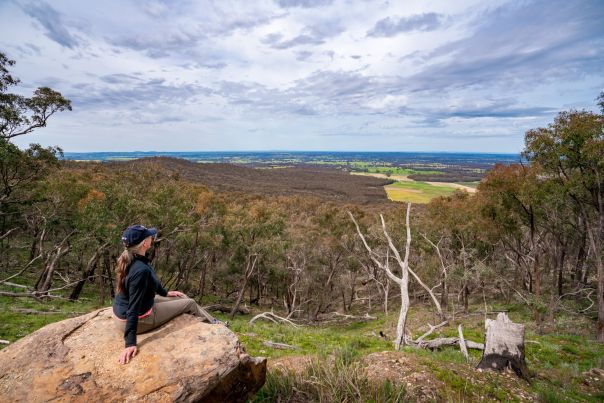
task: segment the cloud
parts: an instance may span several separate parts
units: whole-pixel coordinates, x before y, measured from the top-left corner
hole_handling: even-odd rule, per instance
[[[250,10],[238,10],[229,8],[230,3],[219,2],[203,8],[201,1],[198,9],[192,11],[185,8],[181,9],[171,5],[166,15],[161,14],[150,23],[141,24],[133,30],[129,29],[116,32],[110,36],[111,45],[144,53],[149,57],[156,59],[174,56],[182,56],[186,58],[197,58],[201,56],[207,56],[206,51],[215,47],[216,42],[240,32],[248,32],[267,24],[280,17],[283,12],[275,12],[261,8],[255,9],[252,4]],[[151,10],[162,10],[164,3],[152,2]],[[145,13],[149,14],[148,6],[145,6]],[[221,65],[213,68],[220,68],[225,67]]]
[[[325,43],[327,39],[335,37],[345,31],[344,27],[340,25],[338,21],[329,21],[311,26],[305,27],[302,33],[288,40],[283,40],[283,35],[279,33],[272,33],[267,35],[262,41],[264,43],[275,49],[287,49],[302,45],[319,45]]]
[[[293,8],[297,7],[302,8],[312,8],[325,6],[333,4],[333,0],[277,0],[276,3],[283,8]]]
[[[522,7],[515,4],[500,7],[489,14],[480,16],[481,21],[472,34],[422,54],[414,54],[413,59],[429,61],[427,66],[409,78],[411,90],[440,92],[472,88],[500,88],[504,91],[525,91],[541,83],[580,78],[576,74],[596,74],[604,64],[604,16],[604,7],[598,6],[597,2],[589,3],[582,7],[576,7],[575,3],[554,2],[550,8],[539,2]],[[543,27],[557,27],[554,32]]]
[[[66,92],[77,109],[90,110],[105,108],[120,110],[126,110],[134,112],[147,111],[156,111],[161,115],[164,108],[168,110],[177,109],[197,98],[215,94],[212,89],[200,85],[190,84],[171,84],[162,79],[143,79],[129,75],[119,74],[114,74],[99,77],[102,84],[78,83],[71,87],[77,91]]]
[[[366,33],[367,35],[373,37],[392,37],[402,32],[417,31],[432,31],[438,29],[442,24],[443,15],[432,12],[412,16],[410,17],[402,17],[398,18],[388,17],[378,21],[372,29]]]
[[[69,31],[62,20],[62,16],[56,10],[46,3],[40,2],[34,2],[30,3],[27,3],[21,6],[24,12],[31,17],[35,19],[41,24],[45,31],[45,35],[62,46],[69,48],[74,48],[78,46],[79,42]]]

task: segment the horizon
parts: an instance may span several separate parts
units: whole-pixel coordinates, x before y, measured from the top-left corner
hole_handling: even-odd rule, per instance
[[[0,3],[0,50],[17,63],[9,69],[22,83],[10,90],[29,96],[37,86],[49,86],[72,101],[73,111],[54,115],[47,126],[31,136],[14,137],[14,143],[23,148],[33,142],[83,152],[133,152],[138,149],[191,150],[327,150],[346,152],[403,149],[407,152],[496,153],[514,154],[522,151],[525,131],[549,124],[561,110],[577,109],[596,110],[596,98],[604,89],[604,3],[598,0],[579,2],[498,0],[425,3],[419,0],[401,3],[334,0],[280,0],[257,2],[167,2],[162,0],[128,1],[109,0],[101,5],[64,0],[48,1],[13,0]]]
[[[467,151],[431,151],[427,150],[411,151],[394,151],[378,150],[374,151],[360,150],[260,150],[262,149],[255,150],[249,149],[251,150],[183,150],[175,151],[153,150],[112,151],[67,151],[63,150],[63,153],[80,154],[109,153],[188,153],[387,153],[416,154],[420,153],[441,154],[478,154],[501,155],[518,155],[522,152],[514,153]]]

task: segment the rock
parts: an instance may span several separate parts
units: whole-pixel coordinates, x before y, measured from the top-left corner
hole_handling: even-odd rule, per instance
[[[120,365],[117,360],[124,347],[122,334],[115,328],[110,308],[104,308],[85,315],[48,325],[0,351],[0,401],[19,401],[34,402],[56,400],[63,402],[84,401],[92,402],[101,401],[149,402],[170,401],[193,402],[242,402],[252,395],[264,384],[266,372],[266,359],[250,357],[244,350],[235,334],[222,325],[209,325],[188,314],[183,314],[154,331],[138,336],[138,354],[127,365]]]

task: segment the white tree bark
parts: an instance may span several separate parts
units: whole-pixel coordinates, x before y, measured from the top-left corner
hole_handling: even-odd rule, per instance
[[[395,254],[396,259],[401,269],[401,278],[398,277],[390,270],[388,258],[385,263],[380,260],[378,254],[371,249],[362,233],[358,224],[351,213],[348,212],[355,225],[357,232],[369,254],[372,261],[382,270],[383,270],[392,281],[399,285],[401,293],[401,307],[397,324],[395,342],[395,347],[398,351],[402,345],[405,345],[405,330],[407,314],[409,309],[409,296],[408,291],[409,273],[408,262],[410,251],[411,238],[410,221],[410,214],[411,204],[407,203],[406,224],[407,235],[404,260],[402,259],[398,251],[394,246],[386,228],[384,218],[380,215],[383,231],[389,243],[391,249]]]

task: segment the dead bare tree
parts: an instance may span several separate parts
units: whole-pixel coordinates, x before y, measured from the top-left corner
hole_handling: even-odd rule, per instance
[[[410,222],[410,216],[411,204],[407,204],[406,223],[406,227],[407,235],[404,260],[400,256],[395,247],[395,256],[401,270],[401,278],[398,277],[390,270],[388,258],[384,263],[380,259],[380,255],[371,249],[361,231],[359,226],[352,213],[348,212],[356,228],[357,232],[370,256],[371,260],[382,270],[383,270],[392,281],[399,285],[401,296],[401,306],[396,330],[395,347],[398,351],[405,343],[405,332],[406,320],[409,307],[409,295],[408,291],[409,275],[408,261],[409,259],[411,239]],[[393,245],[387,232],[384,219],[382,215],[380,215],[382,223],[383,231],[387,237],[392,249]]]
[[[381,256],[371,249],[362,233],[358,224],[350,211],[348,213],[355,225],[357,232],[370,256],[371,260],[382,270],[383,270],[392,281],[399,285],[401,293],[401,310],[400,310],[395,341],[395,348],[398,350],[401,346],[406,344],[405,335],[405,331],[406,319],[409,307],[409,295],[408,291],[409,275],[410,273],[415,279],[429,294],[437,310],[440,317],[444,317],[440,303],[433,292],[409,266],[409,259],[411,239],[410,217],[411,203],[408,202],[406,216],[406,236],[405,257],[402,258],[387,230],[383,215],[380,214],[383,233],[387,240],[389,249],[392,253],[401,270],[401,278],[397,277],[389,268],[389,258],[384,262],[381,261]]]

